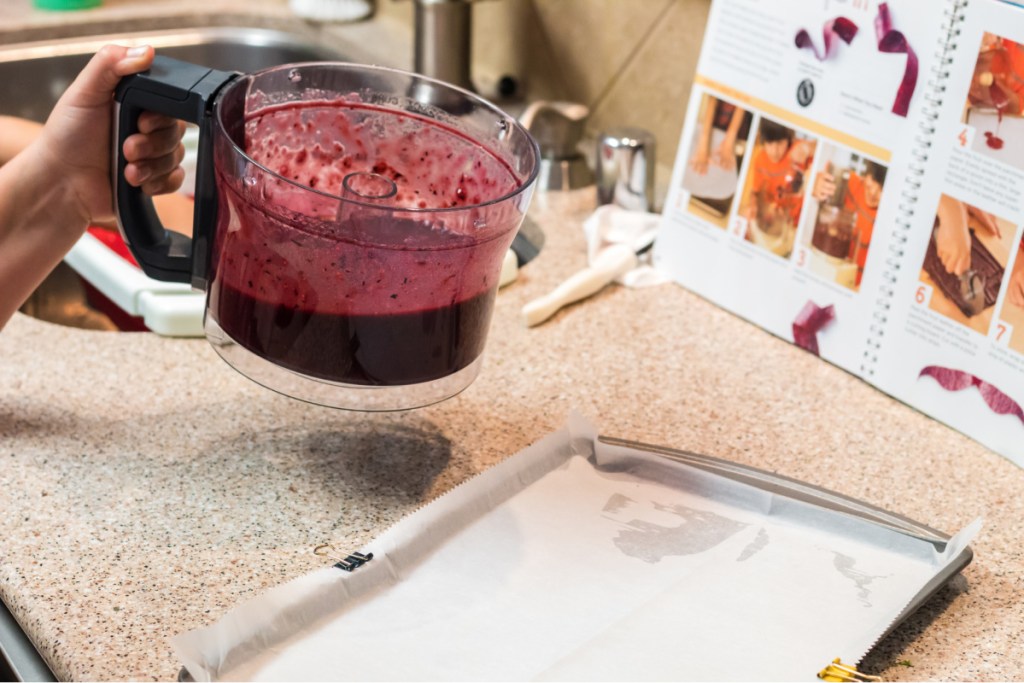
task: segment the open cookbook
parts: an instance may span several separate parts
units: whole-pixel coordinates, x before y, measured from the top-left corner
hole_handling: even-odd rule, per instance
[[[1024,465],[1024,18],[1024,9],[998,0],[714,0],[654,253],[655,264],[687,288],[818,355]]]

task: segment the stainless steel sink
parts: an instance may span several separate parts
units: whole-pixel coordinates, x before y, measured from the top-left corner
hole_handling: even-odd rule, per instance
[[[317,43],[302,35],[266,29],[216,27],[118,34],[35,43],[17,44],[0,47],[0,115],[18,116],[41,122],[45,120],[57,100],[94,53],[104,45],[113,42],[126,45],[150,44],[161,54],[218,69],[248,72],[282,64],[304,61],[346,60],[345,54],[336,48]],[[63,262],[22,307],[22,312],[37,318],[75,327],[102,330],[120,329],[107,316],[89,304],[84,285],[71,268]]]
[[[281,64],[303,61],[344,60],[346,56],[334,48],[319,44],[304,36],[266,29],[234,28],[210,28],[119,34],[37,43],[3,46],[0,50],[0,114],[13,115],[43,122],[58,98],[94,53],[104,45],[113,42],[125,45],[149,44],[156,48],[159,54],[223,70],[253,71]]]

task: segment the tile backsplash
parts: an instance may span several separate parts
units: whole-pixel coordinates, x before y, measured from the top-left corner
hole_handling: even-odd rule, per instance
[[[588,131],[593,135],[608,127],[626,125],[649,129],[656,137],[660,184],[664,184],[675,154],[711,0],[487,0],[473,3],[473,80],[485,96],[500,76],[511,75],[518,79],[527,100],[568,100],[586,104],[591,110]],[[378,0],[378,13],[412,23],[412,3],[407,0]]]

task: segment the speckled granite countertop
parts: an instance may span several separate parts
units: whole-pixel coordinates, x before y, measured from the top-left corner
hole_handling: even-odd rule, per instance
[[[871,653],[863,668],[891,680],[1017,680],[1024,661],[1024,556],[1021,551],[1024,472],[1001,457],[842,372],[672,284],[640,291],[614,287],[530,330],[519,324],[520,308],[585,264],[580,224],[592,208],[591,192],[538,196],[531,213],[549,236],[544,252],[499,294],[482,376],[462,395],[441,404],[409,413],[365,414],[334,411],[292,401],[252,384],[221,362],[205,341],[75,330],[17,315],[0,335],[0,595],[61,679],[172,680],[180,668],[167,643],[171,635],[210,623],[232,606],[322,564],[311,548],[324,541],[357,548],[419,505],[560,427],[571,410],[583,412],[606,434],[709,453],[837,490],[951,533],[983,514],[987,525],[974,544],[975,561]],[[757,675],[743,670],[739,652],[737,679]]]

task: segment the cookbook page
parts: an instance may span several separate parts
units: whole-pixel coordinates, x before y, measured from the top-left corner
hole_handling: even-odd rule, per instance
[[[853,0],[719,0],[713,3],[655,251],[656,264],[685,286],[782,337],[794,342],[859,375],[878,290],[884,280],[886,255],[873,245],[879,234],[892,230],[899,211],[899,179],[905,174],[907,134],[913,129],[943,32],[944,17],[934,0]],[[815,307],[832,307],[830,315],[807,316]]]
[[[993,0],[971,0],[964,9],[955,51],[952,55],[932,142],[920,182],[913,221],[904,246],[903,265],[893,294],[885,343],[874,375],[878,386],[1024,465],[1024,316],[1024,248],[1021,225],[1024,221],[1024,8]]]

